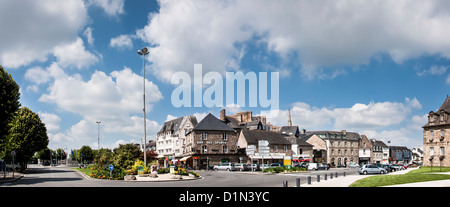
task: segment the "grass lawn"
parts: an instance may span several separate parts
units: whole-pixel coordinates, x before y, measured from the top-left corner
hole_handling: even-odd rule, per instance
[[[91,167],[94,165],[87,165],[86,167],[81,169],[77,167],[71,168],[77,170],[81,172],[82,172],[88,176],[90,175],[93,170],[91,170]]]
[[[402,175],[377,175],[365,178],[357,181],[350,185],[349,187],[375,187],[391,185],[410,183],[419,182],[439,180],[450,179],[450,175],[440,174],[430,174],[428,173],[443,172],[450,172],[450,167],[443,167],[441,172],[439,167],[433,167],[432,172],[430,167],[421,167],[420,169],[414,170]]]

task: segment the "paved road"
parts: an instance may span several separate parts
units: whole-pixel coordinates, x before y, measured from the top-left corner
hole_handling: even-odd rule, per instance
[[[55,167],[44,167],[36,165],[30,165],[31,172],[19,180],[11,183],[7,183],[0,185],[3,187],[54,187],[282,187],[284,181],[288,181],[289,186],[294,186],[296,182],[296,178],[301,177],[301,185],[305,185],[307,181],[307,177],[311,175],[313,183],[316,179],[318,173],[323,180],[323,174],[327,173],[328,175],[333,172],[338,172],[341,177],[344,171],[347,175],[356,174],[356,169],[335,169],[327,171],[316,171],[303,173],[287,174],[264,174],[247,172],[201,171],[198,173],[204,178],[199,180],[183,181],[157,182],[136,182],[112,181],[92,179],[88,179],[71,169],[63,166]]]

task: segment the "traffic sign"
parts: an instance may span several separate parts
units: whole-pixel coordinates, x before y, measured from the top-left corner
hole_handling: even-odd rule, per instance
[[[111,171],[115,168],[114,167],[111,163],[109,166],[109,170]]]

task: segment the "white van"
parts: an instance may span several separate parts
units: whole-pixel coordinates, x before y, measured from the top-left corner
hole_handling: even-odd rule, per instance
[[[308,170],[318,170],[318,166],[317,163],[309,163],[308,166]]]

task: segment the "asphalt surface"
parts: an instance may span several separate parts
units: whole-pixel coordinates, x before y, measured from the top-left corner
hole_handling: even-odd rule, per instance
[[[29,165],[30,172],[17,181],[0,184],[0,187],[283,187],[283,182],[287,181],[289,187],[296,185],[296,179],[300,177],[301,186],[307,185],[308,176],[311,176],[311,181],[315,182],[318,174],[323,181],[324,174],[328,174],[328,179],[330,179],[330,173],[338,173],[341,178],[344,171],[348,175],[356,174],[357,169],[335,169],[327,171],[317,171],[297,173],[287,174],[272,174],[248,172],[202,171],[197,172],[203,178],[196,180],[182,180],[159,182],[139,182],[113,181],[94,179],[83,176],[78,172],[68,167],[62,166],[54,167],[34,165]]]

